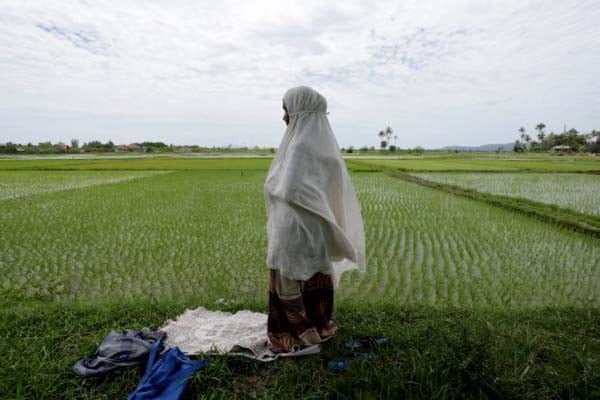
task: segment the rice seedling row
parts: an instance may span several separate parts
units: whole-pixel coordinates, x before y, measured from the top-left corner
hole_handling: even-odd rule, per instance
[[[267,243],[263,188],[266,171],[177,171],[122,182],[84,187],[76,190],[48,193],[0,202],[0,225],[2,229],[0,244],[0,290],[24,298],[57,301],[117,301],[156,300],[210,303],[224,297],[239,301],[266,300],[267,284],[266,248]],[[483,307],[533,307],[549,305],[600,305],[600,241],[491,206],[406,182],[379,173],[356,173],[352,175],[363,211],[367,240],[368,269],[364,275],[355,272],[345,275],[337,295],[340,302],[351,305],[373,302]],[[41,176],[57,173],[40,171]]]
[[[426,157],[416,158],[362,159],[355,158],[347,161],[348,165],[357,168],[361,165],[366,166],[413,171],[434,171],[438,172],[449,171],[468,171],[472,172],[483,171],[514,171],[551,172],[549,171],[566,172],[600,171],[600,160],[592,157],[566,158],[551,157],[530,159],[514,158],[496,158],[436,157],[428,156]]]
[[[166,158],[129,158],[113,157],[111,158],[97,158],[72,160],[66,159],[49,159],[45,158],[29,159],[0,159],[0,170],[77,170],[81,171],[90,170],[187,170],[268,170],[272,158],[259,157],[227,158]]]
[[[9,200],[37,194],[76,189],[91,186],[121,182],[133,179],[151,176],[167,172],[165,171],[57,171],[50,174],[36,171],[4,171],[0,170],[0,201],[5,200]]]
[[[600,175],[584,174],[543,174],[521,173],[516,174],[506,173],[499,174],[495,173],[417,173],[413,175],[430,181],[454,185],[498,195],[526,198],[531,200],[567,208],[580,212],[600,216]]]
[[[498,208],[378,174],[355,174],[354,179],[363,209],[367,233],[369,270],[362,279],[357,273],[348,279],[349,286],[339,294],[344,298],[380,298],[399,303],[468,306],[501,306],[534,307],[546,305],[597,305],[600,280],[600,242],[596,239],[575,233]]]

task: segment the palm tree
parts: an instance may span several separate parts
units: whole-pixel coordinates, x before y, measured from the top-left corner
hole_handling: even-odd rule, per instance
[[[525,149],[521,142],[518,140],[516,140],[513,147],[513,151],[517,153],[521,153],[521,152],[525,151]]]
[[[544,130],[546,126],[545,124],[540,122],[538,125],[536,125],[535,129],[538,130],[538,134],[537,136],[540,142],[542,142],[543,141],[545,137],[545,133],[542,131]]]
[[[386,147],[382,144],[386,141],[383,140],[385,136],[385,133],[382,129],[378,134],[378,135],[380,139],[380,144],[381,148],[385,148]]]
[[[524,127],[520,127],[518,130],[520,134],[521,139],[525,140],[525,129]]]
[[[391,127],[387,126],[386,128],[378,133],[381,142],[381,146],[384,150],[386,148],[388,143],[390,143],[391,139],[393,135],[393,131]]]
[[[388,142],[389,142],[393,134],[393,131],[391,127],[389,126],[388,125],[385,129],[385,135]]]

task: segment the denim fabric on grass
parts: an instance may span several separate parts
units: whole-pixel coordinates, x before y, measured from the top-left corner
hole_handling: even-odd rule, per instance
[[[165,337],[165,333],[157,331],[153,331],[147,328],[140,330],[125,330],[120,333],[112,331],[105,337],[93,356],[80,360],[74,365],[73,369],[76,374],[83,377],[100,376],[121,367],[140,365],[144,362],[154,344],[161,341]]]

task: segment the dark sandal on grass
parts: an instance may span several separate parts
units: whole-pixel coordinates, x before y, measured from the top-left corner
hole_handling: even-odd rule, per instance
[[[384,345],[388,343],[388,338],[385,336],[366,336],[356,339],[345,342],[344,346],[348,349],[354,350],[368,348],[366,349],[376,348],[380,346]]]
[[[343,372],[347,371],[349,367],[347,362],[345,359],[341,358],[342,359],[334,359],[330,360],[327,364],[327,367],[331,370],[335,372]]]

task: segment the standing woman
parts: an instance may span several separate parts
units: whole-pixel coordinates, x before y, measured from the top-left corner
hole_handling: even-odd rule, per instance
[[[337,327],[332,319],[334,288],[338,287],[341,275],[345,271],[353,269],[365,272],[365,241],[362,217],[354,189],[327,117],[327,102],[323,96],[310,87],[300,86],[288,90],[283,97],[284,118],[287,128],[270,168],[264,187],[267,215],[267,228],[269,241],[267,263],[270,270],[268,329],[271,351],[276,352],[292,352],[321,342],[336,333]]]

